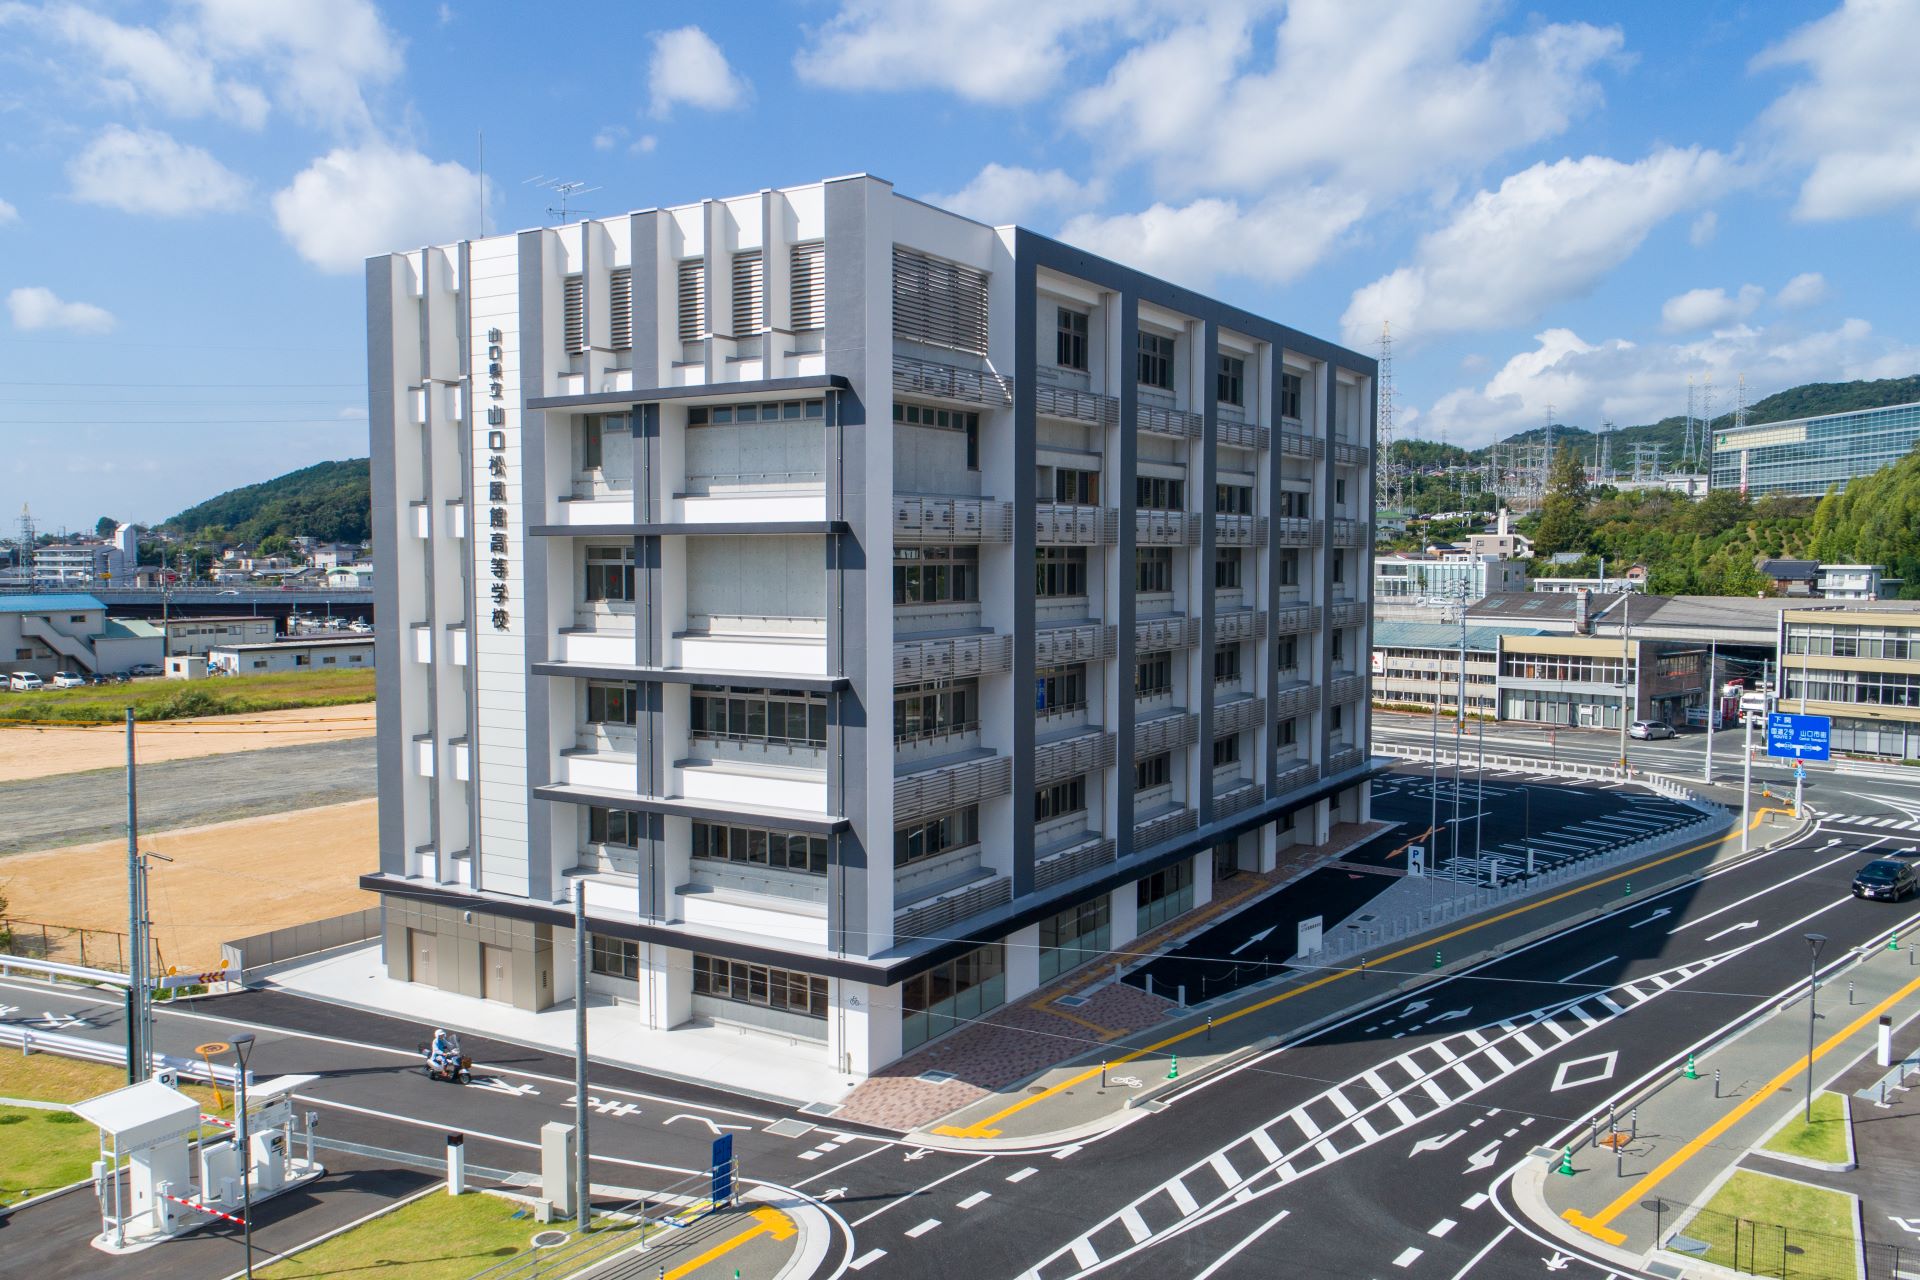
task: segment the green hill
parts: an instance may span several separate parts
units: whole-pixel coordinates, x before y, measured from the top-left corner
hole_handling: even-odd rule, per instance
[[[369,538],[371,518],[369,459],[362,458],[319,463],[264,482],[231,490],[186,509],[165,522],[165,526],[190,535],[209,528],[223,529],[230,539],[252,543],[276,534],[288,537],[304,535],[328,541],[363,542]]]

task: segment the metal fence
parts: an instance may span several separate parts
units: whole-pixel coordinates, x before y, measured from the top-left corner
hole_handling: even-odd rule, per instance
[[[1790,1280],[1895,1280],[1920,1262],[1920,1248],[1868,1242],[1853,1232],[1842,1234],[1654,1198],[1634,1206],[1629,1212],[1642,1214],[1668,1254],[1696,1259],[1746,1274]]]
[[[128,944],[125,932],[63,925],[5,917],[0,919],[0,954],[55,961],[120,972],[128,972]]]
[[[246,971],[378,937],[382,927],[380,907],[373,907],[223,943],[222,954],[230,969],[243,978]]]

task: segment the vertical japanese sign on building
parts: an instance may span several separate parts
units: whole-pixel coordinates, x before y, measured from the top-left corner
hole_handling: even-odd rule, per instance
[[[488,544],[492,627],[499,631],[508,631],[511,625],[508,547],[509,523],[503,371],[503,334],[499,328],[488,329],[487,369],[488,399],[486,414]]]

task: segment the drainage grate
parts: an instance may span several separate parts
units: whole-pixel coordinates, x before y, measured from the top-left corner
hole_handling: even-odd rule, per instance
[[[942,1084],[957,1079],[957,1075],[952,1072],[940,1070],[930,1070],[922,1073],[917,1077],[921,1081],[934,1084]]]
[[[785,1118],[765,1127],[764,1131],[775,1136],[790,1138],[800,1138],[813,1131],[816,1126],[793,1118]]]
[[[822,1102],[816,1102],[805,1105],[799,1109],[802,1114],[824,1117],[830,1117],[842,1108],[842,1104]]]

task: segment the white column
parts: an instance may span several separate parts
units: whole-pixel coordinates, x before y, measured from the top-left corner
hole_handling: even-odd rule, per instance
[[[1038,923],[1024,927],[1005,938],[1006,970],[1006,1000],[1011,1002],[1035,990],[1039,985],[1039,951],[1040,931]]]
[[[1137,882],[1128,882],[1112,890],[1110,904],[1111,946],[1117,949],[1133,941],[1138,935],[1137,909],[1138,905]]]

